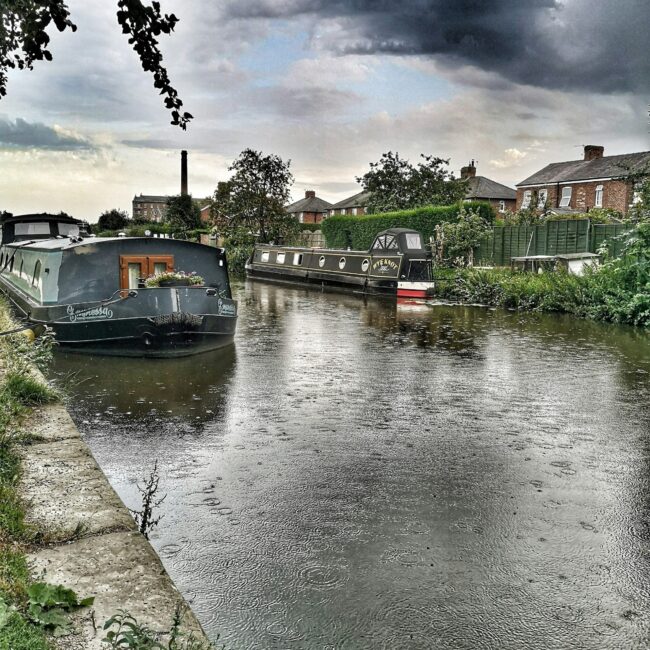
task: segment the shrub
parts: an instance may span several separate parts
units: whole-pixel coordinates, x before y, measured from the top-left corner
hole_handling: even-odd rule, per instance
[[[477,212],[480,216],[490,224],[494,222],[495,214],[491,204],[483,202],[468,202],[449,206],[427,207],[358,217],[354,216],[340,215],[329,217],[320,224],[328,246],[334,248],[350,248],[358,250],[368,250],[375,236],[382,231],[393,227],[410,228],[421,233],[426,242],[435,235],[435,226],[444,222],[454,222],[463,208]]]

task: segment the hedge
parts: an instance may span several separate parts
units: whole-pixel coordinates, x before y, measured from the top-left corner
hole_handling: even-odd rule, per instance
[[[467,202],[448,206],[431,206],[408,210],[362,216],[335,215],[324,220],[320,225],[328,247],[335,248],[350,248],[356,250],[368,250],[377,234],[382,231],[394,227],[409,228],[420,232],[427,242],[434,234],[436,225],[445,222],[456,221],[461,206],[468,210],[478,211],[489,223],[493,223],[495,219],[495,214],[491,205],[486,202]]]

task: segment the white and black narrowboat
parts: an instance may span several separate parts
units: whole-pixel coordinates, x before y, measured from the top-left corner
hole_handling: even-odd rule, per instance
[[[221,347],[233,341],[237,317],[237,303],[232,299],[224,250],[182,240],[148,237],[120,237],[106,238],[84,237],[76,220],[49,215],[30,215],[2,220],[2,244],[0,248],[0,287],[14,305],[19,315],[34,325],[46,325],[53,328],[58,343],[79,352],[128,356],[163,357],[183,356]],[[183,279],[172,280],[165,286],[146,287],[145,278],[175,270],[194,273],[204,279],[200,286]]]
[[[434,286],[432,279],[432,261],[430,252],[426,250],[420,233],[411,229],[394,228],[379,233],[368,251],[289,247],[263,244],[256,245],[253,254],[246,267],[249,277],[269,280],[345,288],[367,294],[383,294],[409,298],[427,298],[433,294]]]

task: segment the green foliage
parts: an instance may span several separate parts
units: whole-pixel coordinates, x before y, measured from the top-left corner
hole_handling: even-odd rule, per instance
[[[129,216],[125,211],[117,209],[112,209],[102,213],[99,218],[96,227],[98,231],[113,230],[119,230],[124,229],[129,222]]]
[[[426,207],[381,214],[360,216],[335,215],[324,220],[321,225],[328,247],[337,248],[351,248],[357,250],[368,250],[375,236],[380,232],[389,228],[398,227],[414,229],[422,234],[425,242],[435,235],[435,228],[439,223],[456,221],[462,209],[478,212],[481,218],[489,223],[493,223],[495,217],[493,208],[489,203],[477,202],[467,202],[448,206]]]
[[[421,154],[422,161],[416,167],[407,160],[400,158],[398,153],[389,152],[383,154],[379,162],[370,163],[370,171],[363,176],[356,179],[363,187],[364,192],[371,192],[367,205],[367,212],[371,214],[411,209],[426,206],[449,205],[463,199],[467,190],[467,181],[456,179],[446,168],[450,160]]]
[[[628,214],[628,218],[637,222],[646,222],[650,221],[650,178],[643,179],[638,179],[635,183],[635,193],[637,193],[637,200]]]
[[[255,243],[255,237],[247,228],[239,227],[228,231],[228,233],[224,238],[224,246],[226,253],[229,271],[233,274],[242,275],[245,273],[245,264],[252,255]]]
[[[516,272],[504,269],[458,271],[450,283],[439,283],[439,296],[471,303],[475,302],[515,309],[566,312],[582,317],[634,325],[646,328],[650,327],[650,223],[641,223],[632,231],[624,235],[623,255],[616,259],[607,259],[601,268],[587,271],[584,276],[578,277],[561,271],[539,274]]]
[[[48,47],[50,39],[46,29],[53,23],[60,32],[69,29],[76,32],[76,26],[70,19],[66,0],[20,0],[2,4],[0,15],[0,97],[6,95],[7,69],[32,69],[34,61],[44,60],[51,61],[53,57]],[[123,33],[129,36],[129,43],[139,57],[144,70],[153,74],[155,88],[164,96],[165,106],[171,111],[173,124],[185,129],[192,115],[179,112],[183,104],[177,92],[171,85],[166,69],[162,66],[162,55],[156,39],[161,33],[170,34],[178,20],[174,14],[162,16],[159,2],[145,3],[140,0],[118,0],[117,18]]]
[[[292,238],[297,230],[297,222],[286,214],[284,207],[289,201],[289,189],[294,177],[290,174],[290,161],[285,162],[277,155],[264,155],[260,152],[249,149],[245,149],[229,168],[233,173],[229,181],[219,183],[215,192],[213,204],[218,207],[218,219],[223,234],[227,237],[235,230],[244,229],[256,234],[261,242],[277,241],[283,238]]]
[[[51,650],[51,646],[41,628],[30,623],[13,607],[7,608],[7,614],[4,618],[4,625],[0,625],[0,650]],[[0,601],[0,607],[2,607],[2,601]]]
[[[437,264],[460,267],[473,266],[473,256],[474,250],[485,236],[491,229],[490,225],[481,215],[478,211],[462,208],[460,211],[456,222],[445,222],[437,225],[435,243]]]
[[[191,195],[178,195],[167,198],[167,210],[165,216],[165,222],[178,230],[185,231],[200,228],[201,224],[200,217],[200,209],[197,203],[192,199]]]
[[[29,600],[28,615],[33,622],[51,631],[55,637],[68,635],[71,631],[71,624],[68,614],[74,610],[92,605],[94,601],[94,596],[79,600],[77,594],[72,590],[60,585],[52,585],[41,581],[28,586],[27,592]]]
[[[193,634],[186,635],[181,630],[182,609],[179,605],[176,610],[171,628],[163,634],[158,634],[141,623],[125,610],[121,610],[105,622],[103,628],[107,633],[102,641],[108,648],[119,650],[210,650],[213,646],[205,644],[197,640]],[[163,644],[159,639],[164,636],[168,637],[167,643]]]
[[[4,385],[2,389],[4,399],[13,400],[24,406],[33,406],[53,402],[56,398],[56,394],[47,386],[29,375],[12,371],[7,374]]]

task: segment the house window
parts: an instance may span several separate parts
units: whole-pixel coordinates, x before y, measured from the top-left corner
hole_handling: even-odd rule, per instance
[[[500,200],[499,203],[499,209],[498,209],[500,213],[504,213],[506,208],[506,205],[504,200]]]
[[[572,194],[572,186],[565,186],[562,190],[562,194],[560,203],[559,207],[569,207],[570,205]]]
[[[346,210],[347,209],[343,208],[340,211],[341,216],[346,214]]]
[[[300,223],[304,223],[304,214],[305,213],[301,212],[299,214],[299,221]]]
[[[599,185],[596,187],[595,194],[595,207],[601,208],[603,205],[603,185]]]
[[[538,191],[538,201],[537,206],[540,210],[541,209],[545,208],[548,198],[548,191],[547,189],[543,189]]]
[[[532,196],[532,192],[530,191],[525,191],[523,195],[523,198],[521,208],[525,209],[529,208],[531,202]]]
[[[139,288],[142,284],[141,280],[155,274],[174,270],[174,260],[173,256],[137,256],[130,255],[126,256],[120,256],[120,287],[122,290]]]
[[[358,211],[356,207],[352,208],[352,215],[357,216]]]

